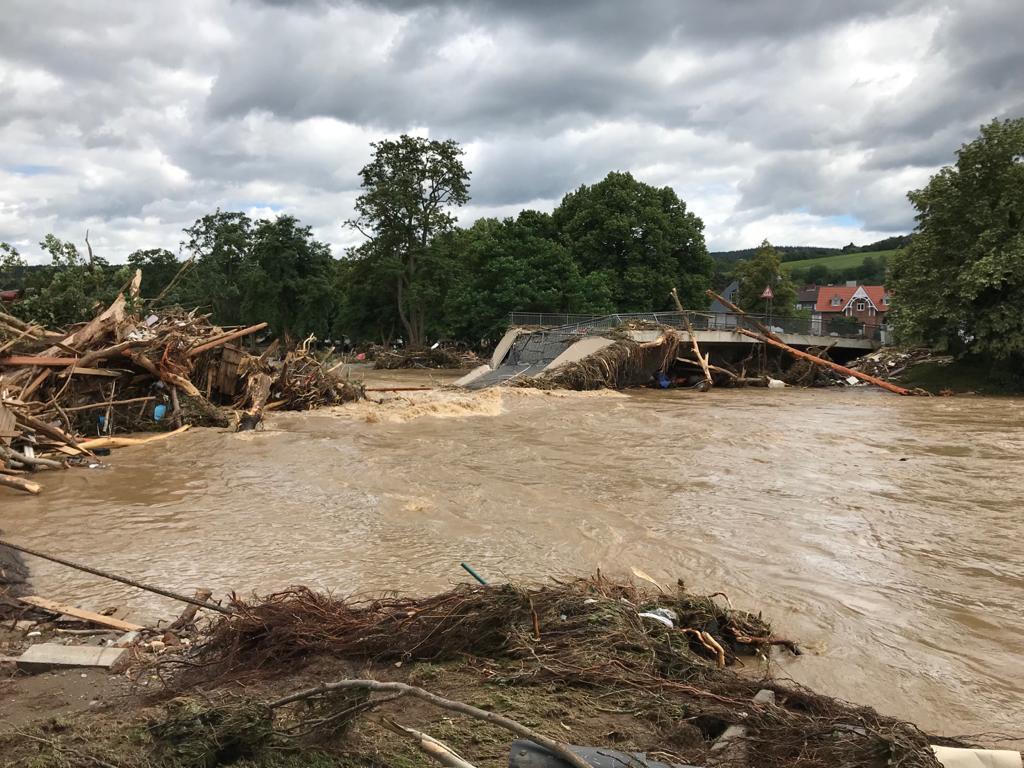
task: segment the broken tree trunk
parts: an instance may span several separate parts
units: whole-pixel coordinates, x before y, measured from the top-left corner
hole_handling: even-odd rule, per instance
[[[691,343],[695,356],[700,364],[704,374],[707,387],[709,390],[713,385],[713,380],[710,371],[708,358],[701,353],[689,316],[686,312],[682,305],[678,295],[677,289],[674,286],[671,291],[671,295],[677,307],[683,318]]]
[[[254,429],[262,421],[264,409],[271,392],[272,377],[268,374],[263,372],[251,373],[247,380],[247,400],[250,404],[249,408],[242,413],[236,431],[245,431]]]
[[[852,376],[896,394],[903,395],[913,395],[912,391],[883,380],[796,349],[780,341],[760,335],[743,328],[735,328],[736,332],[779,348],[800,359],[804,359],[820,366],[829,368],[846,376]]]

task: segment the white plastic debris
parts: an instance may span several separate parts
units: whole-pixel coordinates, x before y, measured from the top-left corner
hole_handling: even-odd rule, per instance
[[[932,745],[932,749],[938,761],[946,768],[1021,768],[1022,764],[1021,752],[1007,750],[996,750],[955,748]]]
[[[768,380],[768,389],[778,389],[785,388],[787,385],[781,380],[776,379],[769,377]]]
[[[640,617],[652,619],[661,623],[670,629],[675,627],[675,623],[678,622],[678,615],[670,609],[664,608],[657,608],[647,612],[642,612],[638,614]]]
[[[847,384],[852,386],[858,384],[860,380],[854,376],[850,376],[845,379]]]

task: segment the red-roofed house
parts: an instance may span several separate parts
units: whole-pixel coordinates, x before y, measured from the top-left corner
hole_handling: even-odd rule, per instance
[[[16,301],[19,297],[20,293],[18,290],[0,290],[0,302],[5,303],[12,302]]]
[[[844,317],[853,318],[864,326],[865,335],[872,337],[884,326],[886,314],[890,305],[890,297],[884,286],[874,285],[854,285],[840,286],[822,286],[819,290],[812,321],[814,330],[818,333],[828,335],[831,331],[831,325],[834,318]]]

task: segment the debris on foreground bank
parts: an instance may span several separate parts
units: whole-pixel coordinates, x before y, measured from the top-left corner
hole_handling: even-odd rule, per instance
[[[646,753],[650,761],[629,764],[801,766],[937,766],[930,744],[959,745],[927,736],[913,726],[859,707],[752,674],[776,645],[796,646],[775,636],[762,617],[730,608],[727,596],[697,596],[681,587],[654,590],[598,576],[539,585],[462,586],[427,598],[340,599],[299,586],[267,597],[228,601],[229,614],[168,629],[145,629],[131,650],[127,676],[140,687],[116,709],[66,718],[60,732],[47,731],[45,725],[0,736],[0,749],[18,764],[55,764],[73,754],[85,764],[129,766],[213,766],[244,759],[251,765],[278,765],[289,753],[323,765],[426,765],[420,750],[446,765],[506,765],[514,738],[526,739],[564,756],[569,765],[590,765],[571,744],[595,746],[602,754]]]
[[[243,412],[239,428],[253,428],[269,409],[300,410],[358,400],[364,396],[362,385],[334,377],[309,350],[311,338],[282,354],[277,341],[259,356],[250,354],[239,344],[268,327],[265,322],[244,328],[224,329],[210,323],[207,316],[178,309],[151,311],[142,308],[138,293],[142,272],[138,272],[109,308],[89,322],[66,330],[51,330],[32,325],[0,311],[0,485],[35,494],[42,490],[35,473],[97,463],[97,457],[107,450],[168,436],[191,426],[228,426],[233,418],[232,409]],[[118,438],[119,433],[161,431],[147,438]]]

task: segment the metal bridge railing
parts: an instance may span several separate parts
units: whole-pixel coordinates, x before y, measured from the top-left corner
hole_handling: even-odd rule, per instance
[[[878,338],[880,327],[861,324],[854,319],[843,316],[832,318],[777,317],[749,314],[746,319],[733,313],[713,313],[690,311],[685,313],[694,329],[703,331],[732,330],[739,326],[757,330],[755,320],[769,327],[776,333],[809,335],[842,338]],[[682,312],[616,313],[602,316],[553,313],[512,312],[509,319],[510,326],[537,326],[553,332],[583,335],[594,334],[624,325],[648,323],[655,325],[684,329],[687,325]]]

